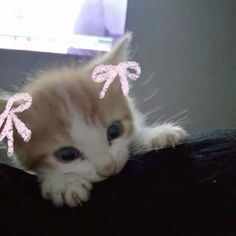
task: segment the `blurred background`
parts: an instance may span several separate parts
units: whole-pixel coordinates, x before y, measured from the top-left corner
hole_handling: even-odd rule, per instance
[[[133,31],[134,35],[131,50],[132,59],[140,63],[142,70],[142,76],[133,85],[131,95],[137,98],[138,107],[146,114],[149,122],[172,120],[179,122],[191,133],[217,128],[230,127],[236,127],[236,0],[230,0],[168,0],[152,0],[148,1],[136,0],[129,0],[126,13],[125,0],[122,12],[126,15],[120,20],[124,27],[124,31]],[[75,49],[75,55],[18,50],[0,49],[0,88],[10,91],[14,91],[14,85],[19,85],[27,75],[52,66],[62,64],[87,60],[87,56],[93,55],[90,49],[79,55]],[[122,34],[105,29],[101,35],[97,31],[97,37],[103,37],[107,46],[111,39],[115,39]],[[92,19],[99,19],[99,12],[93,9]],[[109,4],[114,3],[118,1],[110,1]],[[96,4],[94,0],[89,4]],[[70,47],[68,52],[74,49]],[[90,20],[86,19],[88,25]]]

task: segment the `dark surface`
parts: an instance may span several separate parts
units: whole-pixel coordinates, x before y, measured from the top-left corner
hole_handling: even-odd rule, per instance
[[[236,235],[236,129],[224,129],[193,135],[189,137],[186,143],[179,145],[174,149],[170,148],[148,153],[142,156],[136,161],[129,161],[122,173],[106,181],[96,184],[90,201],[82,207],[74,208],[56,208],[49,202],[41,198],[36,178],[17,169],[0,164],[0,236],[23,235],[64,235],[68,236],[99,235],[105,236],[148,235],[175,235],[187,236],[218,235],[231,236]]]

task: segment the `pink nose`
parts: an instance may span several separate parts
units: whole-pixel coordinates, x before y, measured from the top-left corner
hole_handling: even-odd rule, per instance
[[[113,175],[115,172],[116,167],[115,164],[106,164],[102,169],[100,172],[101,175],[105,177],[107,177]]]

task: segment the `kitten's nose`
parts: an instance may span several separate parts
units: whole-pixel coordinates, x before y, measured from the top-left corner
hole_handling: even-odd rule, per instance
[[[100,175],[102,175],[104,177],[108,177],[114,174],[115,174],[116,167],[115,163],[108,163],[110,164],[106,164],[100,171]]]

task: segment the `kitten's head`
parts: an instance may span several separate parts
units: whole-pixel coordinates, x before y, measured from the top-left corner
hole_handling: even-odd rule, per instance
[[[104,98],[100,100],[99,93],[104,85],[96,83],[91,79],[92,71],[97,65],[104,64],[117,64],[122,61],[126,61],[126,52],[131,36],[130,33],[119,40],[111,52],[86,64],[79,67],[73,66],[50,70],[37,76],[38,78],[29,82],[22,90],[29,93],[33,99],[32,106],[27,110],[17,115],[33,133],[30,141],[26,143],[18,136],[15,130],[14,146],[16,154],[25,167],[32,170],[53,169],[65,173],[76,173],[92,181],[97,181],[119,172],[127,161],[129,152],[129,146],[134,129],[133,121],[133,117],[128,98],[124,96],[118,79],[113,82],[108,89]]]

